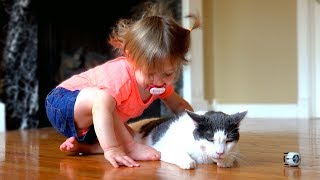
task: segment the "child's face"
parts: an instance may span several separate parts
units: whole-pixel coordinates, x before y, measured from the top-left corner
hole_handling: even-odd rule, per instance
[[[171,65],[170,61],[168,60],[164,62],[163,70],[160,71],[156,70],[145,73],[140,70],[139,69],[135,71],[137,83],[141,86],[146,89],[151,85],[161,86],[162,84],[170,85],[174,83],[177,75],[177,68]]]

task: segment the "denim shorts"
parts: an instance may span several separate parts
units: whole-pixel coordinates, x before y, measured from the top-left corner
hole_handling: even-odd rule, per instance
[[[90,126],[88,131],[83,137],[78,137],[74,122],[74,108],[77,97],[80,91],[79,90],[71,91],[61,87],[54,88],[47,96],[45,103],[46,110],[47,116],[50,122],[54,128],[62,134],[67,137],[75,137],[79,142],[93,143],[97,140],[93,125]]]

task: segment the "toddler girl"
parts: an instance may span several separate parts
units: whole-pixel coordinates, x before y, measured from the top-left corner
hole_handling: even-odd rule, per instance
[[[115,167],[122,165],[129,167],[140,166],[135,160],[159,160],[161,154],[151,147],[134,142],[131,129],[126,125],[126,121],[142,114],[145,109],[156,99],[161,99],[167,107],[177,114],[187,109],[192,110],[191,105],[175,92],[173,84],[178,77],[183,65],[188,62],[185,58],[190,42],[190,33],[192,29],[197,27],[197,22],[191,30],[184,28],[177,24],[171,16],[158,15],[159,8],[152,6],[141,18],[135,21],[126,19],[120,20],[111,34],[109,42],[123,54],[117,58],[73,76],[61,83],[49,93],[46,99],[46,111],[50,122],[58,131],[68,138],[60,146],[60,150],[66,152],[97,153],[104,153],[104,157]]]

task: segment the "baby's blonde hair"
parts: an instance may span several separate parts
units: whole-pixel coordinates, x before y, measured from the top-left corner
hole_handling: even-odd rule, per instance
[[[130,62],[137,68],[141,69],[145,72],[148,72],[152,70],[161,70],[164,60],[170,60],[172,65],[176,67],[179,72],[182,66],[182,65],[187,63],[188,61],[185,57],[189,49],[190,43],[190,34],[191,30],[199,27],[198,18],[195,16],[187,16],[195,19],[195,25],[190,29],[182,28],[174,19],[165,4],[161,3],[156,3],[152,4],[148,3],[145,7],[147,7],[139,19],[135,20],[129,19],[120,19],[109,37],[109,43],[121,52],[121,54],[127,56]]]

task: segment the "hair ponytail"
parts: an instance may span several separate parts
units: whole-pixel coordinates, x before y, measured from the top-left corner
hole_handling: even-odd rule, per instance
[[[189,29],[190,32],[195,29],[200,27],[201,25],[200,17],[194,14],[190,14],[184,17],[190,18],[194,20],[194,23],[192,27],[190,28]]]

